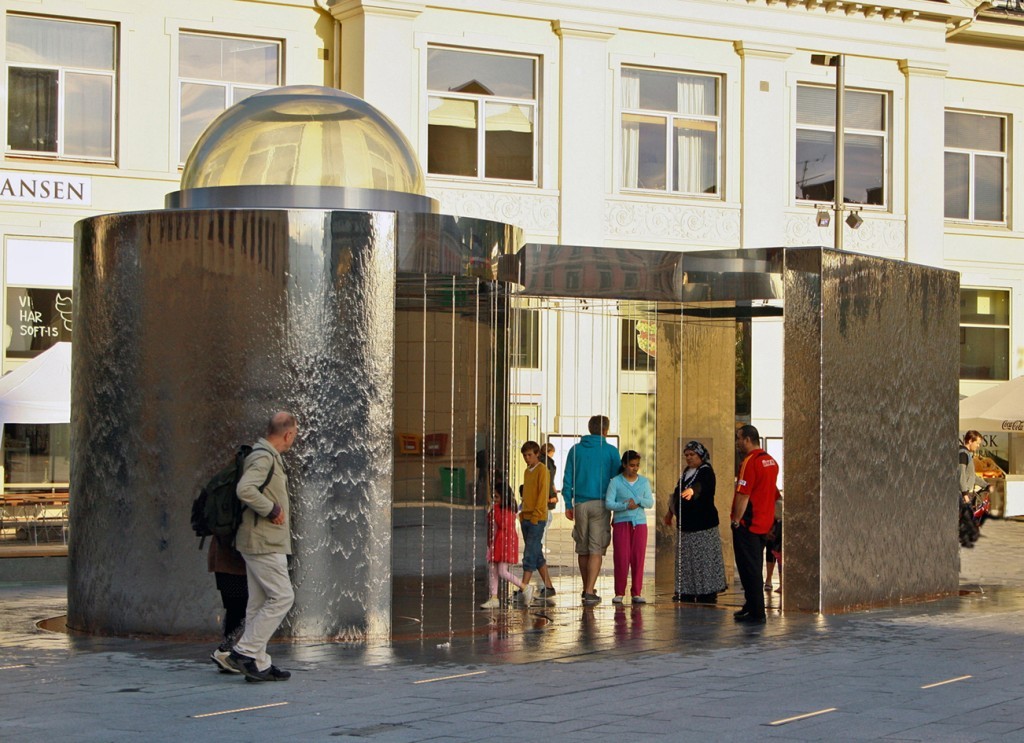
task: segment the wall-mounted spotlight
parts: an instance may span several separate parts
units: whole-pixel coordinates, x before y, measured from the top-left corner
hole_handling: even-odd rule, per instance
[[[826,228],[830,225],[831,215],[829,211],[823,208],[819,208],[816,215],[816,223],[819,228]]]
[[[859,228],[864,222],[863,218],[860,216],[859,211],[852,211],[846,219],[846,223],[851,229],[855,230]]]

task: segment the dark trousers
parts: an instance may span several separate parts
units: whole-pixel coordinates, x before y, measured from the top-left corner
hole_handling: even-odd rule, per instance
[[[216,572],[215,576],[217,587],[221,595],[223,606],[225,610],[223,625],[223,633],[225,638],[229,638],[242,624],[245,618],[248,598],[247,576]]]
[[[752,616],[760,617],[765,615],[765,603],[763,589],[762,572],[766,535],[753,534],[744,524],[732,529],[734,553],[737,568],[743,588],[745,600],[743,606]]]

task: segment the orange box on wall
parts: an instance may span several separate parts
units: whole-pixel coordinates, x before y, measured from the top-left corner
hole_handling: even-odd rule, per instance
[[[398,433],[399,445],[399,453],[404,454],[420,454],[422,450],[421,436],[414,434],[410,434]]]

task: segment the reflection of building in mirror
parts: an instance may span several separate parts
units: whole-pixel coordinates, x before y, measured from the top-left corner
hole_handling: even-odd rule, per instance
[[[68,483],[69,477],[70,424],[28,424],[6,423],[3,427],[4,484],[33,483]]]
[[[764,437],[763,442],[764,449],[772,456],[778,464],[779,470],[777,481],[778,488],[784,491],[784,442],[783,438]]]

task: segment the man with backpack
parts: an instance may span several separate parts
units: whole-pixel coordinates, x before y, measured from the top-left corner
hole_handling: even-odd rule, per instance
[[[229,654],[228,663],[246,676],[247,681],[282,681],[290,678],[290,673],[273,665],[267,651],[267,644],[293,604],[294,594],[287,568],[287,557],[291,552],[291,542],[287,478],[281,454],[290,449],[297,435],[298,427],[294,415],[282,410],[271,418],[265,437],[259,439],[245,460],[243,472],[236,489],[237,497],[245,506],[235,540],[235,546],[242,555],[246,564],[249,599],[247,606],[244,632]]]

